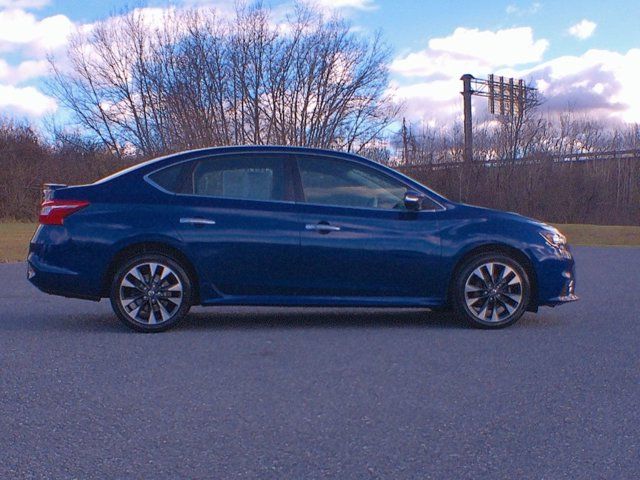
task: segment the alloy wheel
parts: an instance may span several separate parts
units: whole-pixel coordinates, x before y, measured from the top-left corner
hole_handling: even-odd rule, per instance
[[[504,263],[492,261],[484,263],[471,272],[465,282],[464,297],[469,312],[477,319],[482,322],[495,323],[502,322],[509,318],[520,307],[523,297],[523,280],[516,270]]]
[[[132,321],[145,325],[157,325],[167,322],[177,313],[183,301],[184,293],[183,285],[179,277],[173,269],[161,263],[153,262],[145,262],[132,266],[122,278],[119,287],[119,301],[124,311]]]

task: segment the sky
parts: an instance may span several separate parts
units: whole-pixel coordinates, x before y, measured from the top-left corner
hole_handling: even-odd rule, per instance
[[[636,85],[640,76],[640,0],[499,1],[361,0],[316,0],[320,7],[346,17],[360,34],[367,35],[380,30],[392,50],[390,93],[404,105],[403,115],[412,121],[444,125],[461,117],[460,76],[467,72],[481,79],[490,73],[523,79],[539,89],[546,100],[544,107],[552,113],[568,110],[604,120],[640,123],[640,98]],[[29,119],[36,122],[53,117],[64,118],[64,109],[47,92],[46,83],[49,71],[46,55],[63,56],[69,39],[77,29],[87,29],[93,23],[131,9],[132,2],[123,0],[0,0],[0,116]],[[160,8],[211,5],[223,11],[232,11],[234,1],[214,0],[137,0],[135,8]],[[262,2],[282,12],[291,7],[290,0],[273,0]],[[480,112],[487,107],[476,98],[473,110]]]

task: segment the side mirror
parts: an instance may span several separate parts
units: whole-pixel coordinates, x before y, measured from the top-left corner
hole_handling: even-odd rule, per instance
[[[414,211],[419,211],[422,207],[422,203],[425,197],[424,195],[418,192],[412,190],[408,190],[405,194],[404,199],[404,204],[407,210]]]

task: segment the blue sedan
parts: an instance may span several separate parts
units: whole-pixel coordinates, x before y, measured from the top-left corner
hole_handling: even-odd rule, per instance
[[[352,154],[306,148],[254,146],[200,149],[151,160],[91,184],[78,186],[46,184],[39,220],[40,224],[29,246],[28,278],[36,287],[50,294],[95,300],[108,297],[118,318],[135,330],[154,333],[175,326],[194,305],[249,305],[450,308],[475,327],[496,328],[513,324],[526,312],[575,300],[574,261],[563,235],[553,227],[522,216],[453,202],[394,170]]]

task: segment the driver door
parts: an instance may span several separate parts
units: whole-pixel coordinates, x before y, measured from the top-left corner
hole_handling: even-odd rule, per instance
[[[408,187],[396,178],[356,161],[310,154],[297,159],[301,200],[297,207],[302,223],[300,269],[303,273],[300,285],[300,293],[309,297],[317,297],[348,304],[351,298],[360,305],[366,297],[373,303],[392,303],[400,297],[405,305],[409,297],[421,304],[437,303],[442,293],[440,267],[441,256],[438,229],[439,206],[436,210],[408,211],[404,206],[403,199]]]

